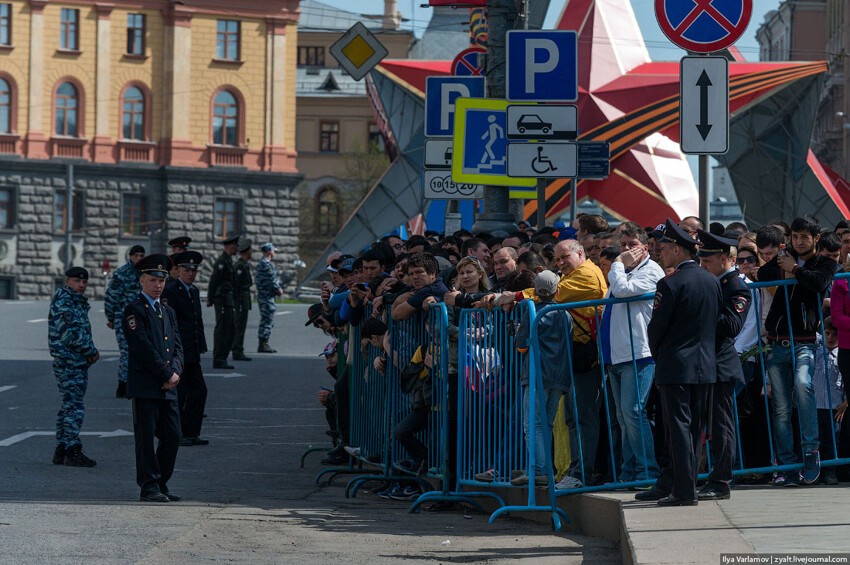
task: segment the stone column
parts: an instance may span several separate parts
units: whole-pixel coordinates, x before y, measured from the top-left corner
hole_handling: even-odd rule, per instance
[[[45,113],[49,114],[52,110],[50,95],[45,95],[43,82],[44,66],[44,9],[47,4],[47,0],[30,0],[29,90],[28,97],[28,109],[27,132],[25,139],[25,152],[27,158],[36,159],[48,159],[47,140],[43,127]]]
[[[163,56],[165,62],[164,71],[163,115],[161,151],[161,164],[177,166],[197,166],[197,161],[194,157],[190,131],[190,114],[192,85],[191,80],[191,53],[192,43],[191,26],[192,12],[179,10],[179,6],[173,6],[164,13],[165,20]]]
[[[99,163],[110,162],[115,162],[114,146],[109,129],[109,118],[112,110],[111,97],[110,33],[111,21],[110,17],[114,6],[110,4],[95,4],[98,18],[97,25],[96,82],[95,105],[95,133],[92,143],[92,160]]]
[[[287,38],[286,31],[288,22],[284,19],[266,18],[268,69],[265,108],[267,129],[263,151],[263,170],[279,172],[295,172],[294,152],[287,151],[286,144],[287,127],[295,128],[295,123],[287,124],[287,87],[294,77],[287,77]]]

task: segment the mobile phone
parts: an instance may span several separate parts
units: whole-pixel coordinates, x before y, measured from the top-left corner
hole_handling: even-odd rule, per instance
[[[358,289],[362,291],[367,291],[369,290],[369,286],[365,283],[356,283],[355,286]]]

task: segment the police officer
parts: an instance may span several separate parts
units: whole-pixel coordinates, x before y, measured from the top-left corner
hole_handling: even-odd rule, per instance
[[[214,332],[213,363],[213,368],[233,369],[233,366],[228,364],[227,359],[233,343],[234,331],[234,296],[233,292],[234,270],[232,256],[236,255],[238,236],[221,241],[223,247],[223,251],[214,264],[208,287],[207,307],[214,306],[216,320]]]
[[[276,309],[275,297],[283,295],[283,291],[279,283],[274,265],[272,261],[277,250],[271,242],[266,242],[260,247],[264,257],[258,262],[256,270],[256,281],[258,305],[261,316],[258,331],[258,353],[276,353],[276,350],[270,347],[269,342],[271,331],[274,325],[274,317]]]
[[[104,310],[107,320],[107,326],[115,331],[120,354],[118,373],[118,385],[116,391],[116,398],[126,398],[127,366],[127,344],[124,336],[121,322],[123,315],[124,308],[137,297],[140,290],[138,279],[138,272],[135,266],[145,255],[145,249],[140,245],[133,245],[128,252],[128,261],[115,271],[106,291],[104,302]]]
[[[191,242],[191,238],[185,236],[182,236],[171,239],[168,244],[171,248],[171,254],[177,254],[182,253],[188,250]]]
[[[182,438],[180,446],[191,446],[208,445],[209,441],[200,437],[207,394],[207,389],[201,367],[201,354],[207,352],[207,344],[205,339],[199,290],[193,284],[203,257],[200,253],[192,251],[175,254],[175,260],[178,266],[179,278],[167,284],[161,300],[175,311],[184,357],[184,368],[177,388]]]
[[[232,349],[233,359],[237,361],[252,361],[244,353],[244,339],[247,326],[248,316],[252,306],[251,288],[253,284],[253,279],[251,273],[251,266],[249,262],[252,257],[252,239],[242,237],[238,241],[239,258],[235,264],[234,287],[235,319],[234,337]]]
[[[140,500],[150,502],[178,501],[182,498],[170,492],[167,484],[173,473],[180,440],[180,423],[176,389],[183,371],[183,352],[175,311],[160,301],[170,265],[168,256],[156,254],[145,257],[137,265],[140,275],[141,294],[126,307],[122,321],[129,348],[128,396],[133,399],[133,412],[137,483],[140,488]],[[155,438],[160,440],[155,448]]]
[[[717,324],[716,347],[716,362],[717,382],[711,385],[708,409],[710,452],[713,468],[704,487],[698,493],[699,500],[730,499],[730,486],[737,445],[734,406],[736,388],[743,389],[745,382],[742,365],[734,345],[736,338],[742,329],[751,305],[751,295],[736,266],[737,240],[721,237],[698,229],[698,237],[702,245],[698,251],[701,267],[718,278],[721,286],[722,302]]]
[[[57,290],[51,301],[48,320],[48,336],[50,353],[53,358],[53,370],[62,399],[62,405],[57,415],[56,430],[56,446],[52,462],[69,466],[92,467],[97,464],[83,452],[79,435],[85,412],[83,400],[87,388],[88,368],[99,359],[99,353],[94,344],[88,314],[90,308],[85,293],[89,277],[87,270],[81,267],[73,267],[65,272],[65,285]]]
[[[706,400],[709,386],[716,381],[716,326],[722,298],[718,279],[699,267],[693,258],[698,242],[669,219],[658,240],[662,268],[676,268],[673,273],[659,280],[657,284],[652,317],[647,329],[650,349],[656,364],[655,381],[659,389],[670,459],[664,466],[660,477],[651,489],[637,494],[635,499],[645,501],[655,500],[659,506],[673,506],[696,505],[696,470]]]

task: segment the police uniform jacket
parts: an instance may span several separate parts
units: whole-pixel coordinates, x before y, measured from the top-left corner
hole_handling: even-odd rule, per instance
[[[91,327],[88,314],[90,309],[87,297],[64,286],[55,293],[50,305],[48,320],[48,338],[50,354],[59,362],[74,367],[88,367],[87,359],[96,354],[97,350],[93,342]]]
[[[167,285],[160,300],[175,311],[180,338],[185,362],[200,363],[200,355],[208,351],[204,330],[199,290],[193,284],[187,288],[180,280],[175,280]]]
[[[236,262],[234,280],[234,297],[236,304],[241,305],[243,309],[251,310],[251,297],[250,290],[253,284],[253,280],[251,272],[250,264],[241,258]]]
[[[722,299],[719,280],[698,266],[696,262],[688,261],[681,264],[675,272],[659,281],[657,285],[652,316],[647,328],[650,349],[656,362],[655,381],[658,385],[679,384],[708,384],[716,382],[716,365],[715,361],[717,320]]]
[[[749,289],[741,278],[738,269],[733,269],[719,278],[722,295],[722,302],[718,318],[716,339],[717,347],[717,382],[737,382],[745,384],[740,358],[735,348],[735,340],[745,323],[751,304],[752,297]]]
[[[256,280],[257,294],[259,299],[265,299],[274,298],[280,288],[276,275],[276,271],[273,263],[268,258],[264,257],[258,262],[256,269]]]
[[[177,400],[176,387],[166,391],[161,388],[175,372],[179,374],[183,372],[183,351],[174,310],[165,304],[161,304],[162,318],[160,319],[144,295],[139,294],[136,300],[129,304],[125,309],[122,323],[128,346],[128,371],[127,396],[131,398],[140,398]]]
[[[217,303],[232,304],[233,296],[234,269],[232,259],[230,255],[226,253],[222,253],[218,258],[213,266],[213,271],[209,281],[208,290],[208,300],[212,303]]]

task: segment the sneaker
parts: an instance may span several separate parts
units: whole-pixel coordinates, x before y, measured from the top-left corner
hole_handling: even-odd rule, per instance
[[[421,490],[417,487],[411,486],[406,487],[397,489],[397,490],[389,494],[389,498],[393,500],[400,501],[404,501],[411,500],[417,498],[422,494]]]
[[[776,487],[780,487],[785,486],[786,480],[785,473],[779,472],[775,474],[775,475],[771,484]]]
[[[826,470],[821,476],[820,482],[825,485],[834,486],[839,484],[835,469],[831,468]]]
[[[517,469],[513,469],[511,472],[511,479],[514,479],[522,475],[526,474],[525,470]]]
[[[494,482],[496,478],[496,470],[491,468],[486,471],[475,474],[474,477],[475,481],[490,483]]]
[[[548,476],[544,475],[536,475],[535,478],[535,486],[538,487],[544,487],[542,488],[548,487],[549,482],[548,481]]]
[[[60,465],[64,463],[65,453],[65,444],[60,444],[56,446],[52,460],[53,465]]]
[[[802,482],[807,485],[810,485],[816,483],[820,475],[820,461],[819,452],[816,450],[812,450],[805,453],[802,471]]]
[[[395,487],[395,483],[383,482],[378,488],[373,491],[373,494],[380,496],[383,494],[388,493],[391,489]]]
[[[410,459],[404,459],[395,465],[401,470],[413,474],[417,473],[420,466]]]
[[[389,488],[385,489],[377,494],[382,499],[389,500],[393,494],[403,491],[402,486],[397,483],[392,483]]]
[[[788,487],[800,487],[800,472],[796,471],[790,471],[785,474],[785,481],[783,486]]]
[[[361,453],[361,447],[356,447],[346,446],[342,449],[351,456],[354,457],[360,457]]]
[[[96,462],[88,457],[86,455],[82,450],[81,445],[77,445],[66,450],[64,460],[63,462],[65,466],[88,467],[92,467],[96,466]]]
[[[510,483],[514,486],[527,486],[529,482],[528,476],[525,472],[511,479]]]
[[[580,480],[567,474],[555,485],[556,490],[565,490],[579,488],[583,486]]]

